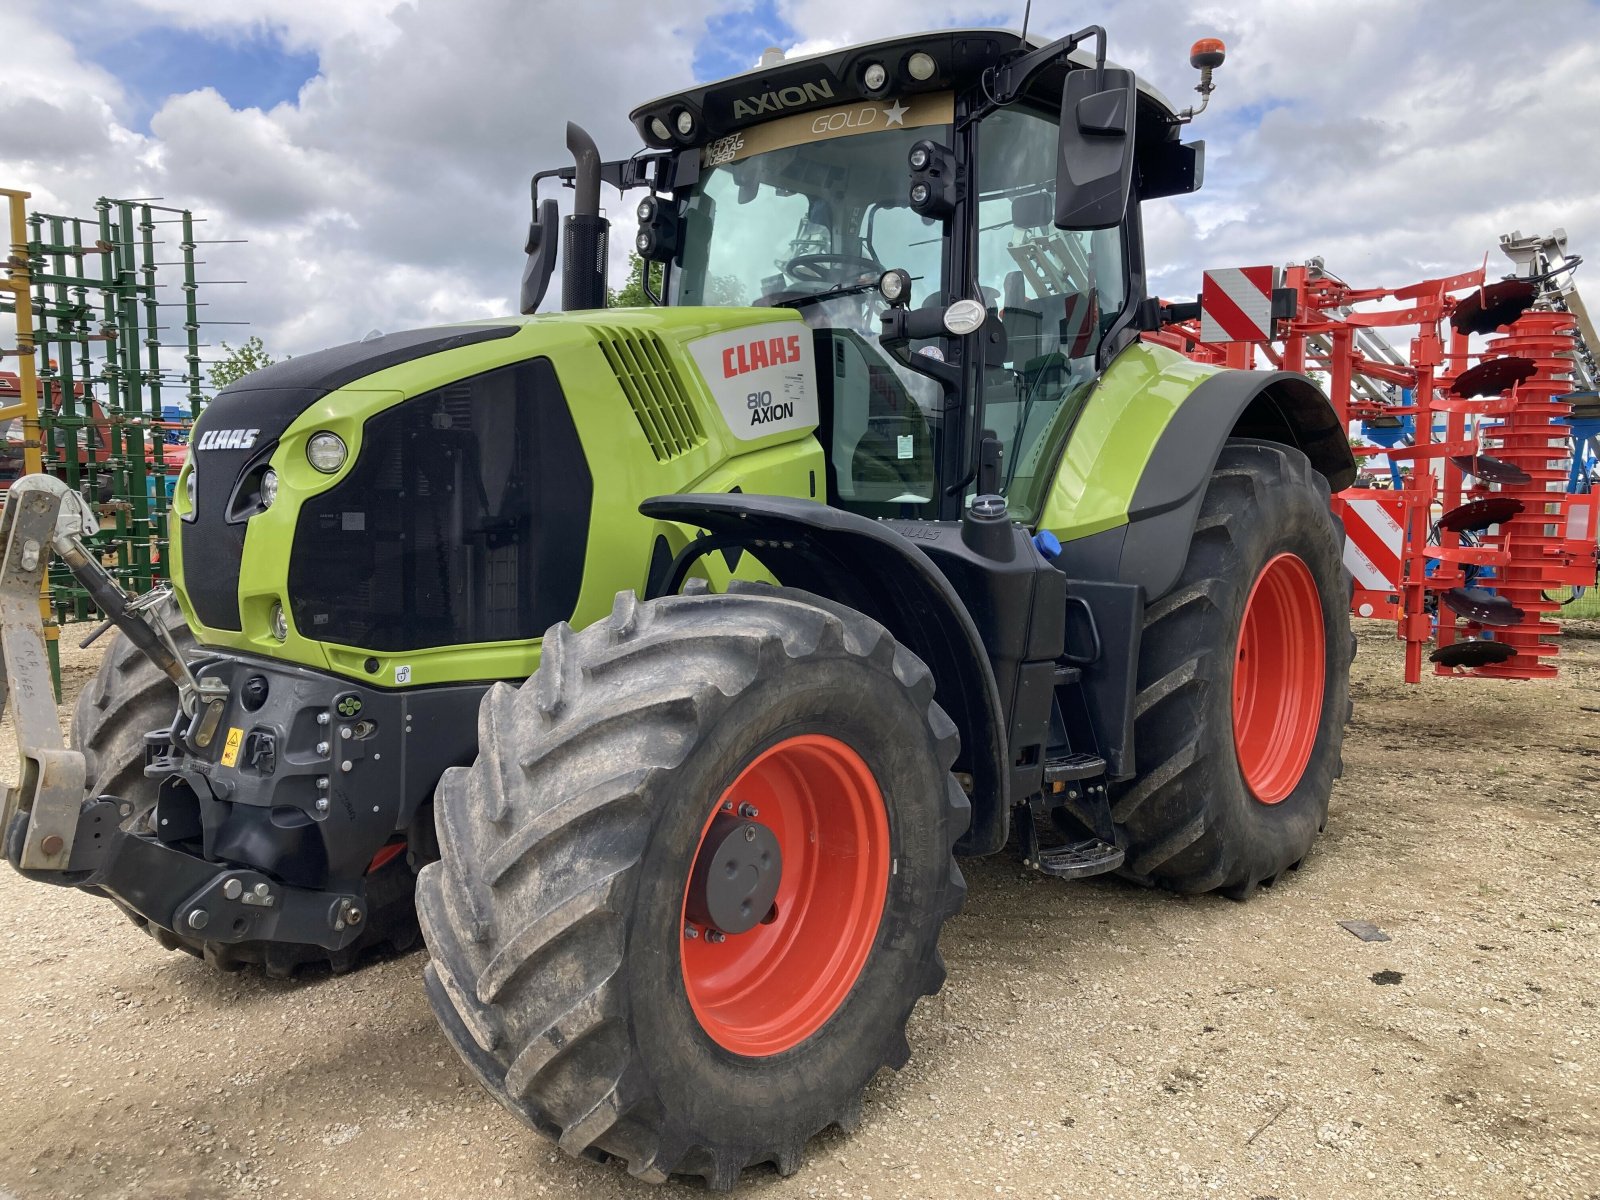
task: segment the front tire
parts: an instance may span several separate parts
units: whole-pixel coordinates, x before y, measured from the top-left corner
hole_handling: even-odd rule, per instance
[[[575,1155],[620,1157],[642,1179],[698,1174],[714,1187],[731,1188],[746,1165],[772,1161],[783,1174],[798,1169],[807,1139],[830,1124],[854,1125],[863,1088],[881,1066],[901,1067],[910,1055],[903,1029],[917,1000],[943,984],[937,936],[965,892],[950,850],[967,825],[967,801],[949,771],[958,743],[953,725],[935,703],[929,670],[870,619],[800,592],[765,589],[641,602],[623,592],[610,617],[575,635],[563,624],[546,635],[539,672],[519,689],[496,685],[480,709],[480,757],[472,768],[447,771],[435,796],[442,860],[422,873],[418,911],[433,960],[426,972],[430,1000],[448,1036],[482,1082],[511,1110]],[[710,846],[738,845],[779,847],[783,863],[772,908],[729,913],[729,895],[705,896]]]
[[[159,784],[144,775],[144,734],[169,727],[179,706],[177,685],[120,631],[113,638],[92,681],[82,690],[74,707],[68,744],[85,755],[89,796],[112,795],[132,803],[138,811],[154,805]],[[188,654],[195,643],[175,596],[167,595],[154,612],[159,622],[170,632],[180,653]]]
[[[1333,781],[1342,772],[1341,747],[1349,711],[1349,670],[1356,643],[1349,624],[1350,581],[1342,562],[1344,531],[1328,505],[1328,483],[1299,451],[1274,443],[1232,439],[1226,443],[1203,500],[1184,568],[1176,585],[1146,609],[1138,672],[1135,726],[1137,777],[1114,795],[1113,814],[1128,847],[1126,875],[1185,894],[1218,891],[1238,900],[1300,863],[1325,824]]]

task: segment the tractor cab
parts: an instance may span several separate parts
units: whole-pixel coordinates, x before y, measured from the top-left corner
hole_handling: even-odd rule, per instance
[[[976,492],[1003,493],[1017,518],[1036,517],[1061,439],[1101,369],[1143,327],[1144,271],[1138,201],[1198,187],[1203,146],[1178,140],[1184,114],[1128,72],[1105,64],[1103,31],[1093,28],[1048,46],[1010,32],[975,30],[922,34],[791,61],[769,50],[756,71],[649,101],[630,114],[651,152],[601,169],[612,183],[648,185],[652,194],[639,204],[638,251],[659,269],[659,303],[682,306],[770,306],[796,309],[812,332],[829,504],[869,516],[952,519]]]

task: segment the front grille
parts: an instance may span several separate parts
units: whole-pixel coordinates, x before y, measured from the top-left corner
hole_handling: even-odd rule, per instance
[[[629,402],[631,408],[658,462],[673,459],[704,443],[707,437],[663,340],[657,334],[617,328],[597,328],[597,341]]]
[[[403,401],[366,420],[359,459],[338,483],[302,503],[289,572],[291,608],[297,631],[313,639],[382,652],[539,638],[551,624],[572,617],[583,575],[593,481],[564,396],[549,360],[540,358],[485,372]]]

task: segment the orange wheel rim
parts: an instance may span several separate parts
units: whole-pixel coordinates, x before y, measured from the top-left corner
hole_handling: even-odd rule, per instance
[[[1320,595],[1308,565],[1295,554],[1281,553],[1269,561],[1258,576],[1247,599],[1237,647],[1233,686],[1234,739],[1241,774],[1252,795],[1263,804],[1277,804],[1291,794],[1302,778],[1313,751],[1320,723],[1325,676],[1325,636]]]
[[[882,794],[869,767],[851,747],[827,735],[799,735],[776,743],[749,763],[713,807],[703,826],[682,908],[681,963],[687,996],[701,1027],[721,1048],[753,1058],[781,1053],[809,1038],[839,1010],[859,977],[875,941],[885,903],[891,860],[888,820]],[[704,869],[702,859],[715,852],[713,826],[725,833],[734,821],[761,826],[759,845],[776,847],[782,858],[772,905],[751,928],[730,933],[692,920],[705,906],[691,893]]]

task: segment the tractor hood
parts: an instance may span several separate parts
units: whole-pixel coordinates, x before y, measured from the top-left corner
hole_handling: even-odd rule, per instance
[[[276,440],[294,419],[321,398],[365,377],[415,359],[488,340],[509,337],[518,332],[516,324],[497,324],[423,329],[369,338],[279,362],[250,374],[219,393],[194,424],[191,440],[192,451],[220,464],[224,475],[228,461],[241,462]]]
[[[517,678],[532,672],[542,632],[558,622],[587,623],[622,589],[644,590],[651,565],[689,536],[641,516],[637,506],[649,496],[709,487],[720,469],[749,490],[765,468],[774,472],[761,488],[812,495],[823,475],[812,338],[798,315],[786,309],[598,310],[511,319],[394,334],[295,358],[254,373],[219,394],[194,425],[191,453],[172,501],[172,579],[200,643],[327,669],[382,687]]]

